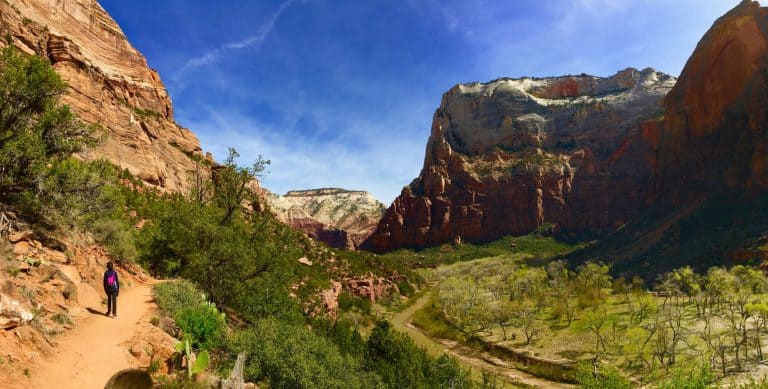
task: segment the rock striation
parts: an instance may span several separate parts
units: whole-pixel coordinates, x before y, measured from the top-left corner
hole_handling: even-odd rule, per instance
[[[612,229],[635,215],[651,194],[648,184],[654,173],[646,156],[650,155],[643,133],[663,115],[662,99],[675,83],[675,78],[651,69],[640,70],[628,68],[606,78],[585,75],[544,78],[499,79],[488,83],[459,84],[444,94],[441,105],[435,113],[423,168],[419,177],[406,187],[386,212],[374,233],[364,244],[365,249],[384,251],[402,247],[420,248],[458,240],[486,241],[509,235],[528,233],[549,222],[557,229],[573,231]]]
[[[271,209],[281,221],[304,232],[312,238],[326,243],[333,247],[347,249],[355,249],[368,237],[375,228],[384,211],[384,205],[374,198],[370,193],[362,191],[354,191],[332,188],[310,190],[290,191],[283,196],[267,193],[266,197]]]
[[[88,159],[104,158],[129,171],[149,184],[164,190],[183,191],[189,187],[188,172],[196,168],[192,156],[202,157],[199,141],[193,133],[174,122],[171,100],[157,72],[148,67],[146,59],[131,45],[118,25],[95,0],[34,0],[12,1],[0,1],[0,32],[7,41],[28,54],[36,54],[49,59],[55,69],[69,85],[69,91],[63,99],[86,122],[99,124],[107,130],[106,140],[96,149],[82,156]]]

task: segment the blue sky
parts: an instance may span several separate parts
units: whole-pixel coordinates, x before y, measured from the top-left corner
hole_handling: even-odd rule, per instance
[[[336,187],[369,191],[388,205],[421,170],[432,117],[443,93],[457,83],[492,80],[501,77],[542,76],[585,73],[606,76],[626,67],[651,67],[677,76],[700,38],[716,19],[739,2],[735,0],[506,0],[277,0],[242,1],[238,0],[103,0],[99,1],[118,22],[132,43],[147,57],[150,66],[158,70],[173,99],[177,121],[198,134],[204,149],[221,160],[230,146],[239,150],[244,165],[260,154],[273,161],[263,185],[277,194],[293,189]]]

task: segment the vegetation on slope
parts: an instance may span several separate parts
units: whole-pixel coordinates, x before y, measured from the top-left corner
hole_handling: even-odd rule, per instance
[[[96,142],[96,130],[80,122],[68,108],[56,105],[66,86],[42,58],[23,55],[8,47],[0,52],[0,201],[8,211],[49,235],[75,230],[91,232],[118,262],[136,261],[160,277],[180,277],[188,282],[162,284],[155,293],[162,309],[177,322],[189,347],[179,349],[185,355],[212,355],[212,367],[220,370],[229,367],[237,353],[247,352],[246,378],[275,387],[342,387],[346,388],[397,387],[471,386],[465,371],[452,359],[430,357],[404,335],[394,332],[384,323],[377,324],[367,340],[347,320],[332,322],[315,316],[318,291],[329,287],[332,279],[371,273],[404,278],[413,272],[399,263],[377,261],[374,255],[335,251],[322,246],[273,219],[269,212],[260,212],[259,198],[248,185],[268,162],[261,159],[249,167],[239,166],[233,149],[221,166],[213,167],[210,177],[199,172],[192,177],[194,189],[189,195],[161,194],[145,187],[142,182],[105,161],[83,162],[71,156]],[[312,265],[299,263],[300,257],[308,257]],[[225,317],[232,328],[227,330]]]

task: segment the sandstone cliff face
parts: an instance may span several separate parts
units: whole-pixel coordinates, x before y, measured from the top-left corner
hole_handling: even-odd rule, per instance
[[[189,185],[187,172],[195,168],[189,155],[202,155],[199,141],[190,131],[176,124],[173,119],[173,110],[169,96],[156,71],[149,68],[145,59],[128,41],[119,27],[95,0],[2,0],[0,4],[0,33],[23,51],[48,58],[56,70],[69,85],[69,91],[63,100],[85,121],[102,125],[109,132],[106,141],[97,149],[83,156],[90,159],[105,158],[128,170],[148,183],[162,189],[175,191],[186,189]]]
[[[351,249],[358,247],[364,239],[368,237],[375,228],[384,211],[384,206],[370,194],[366,192],[331,188],[311,190],[291,191],[283,196],[272,194],[267,194],[267,201],[279,220],[304,232],[312,238],[326,243],[333,247]]]
[[[768,190],[768,139],[766,135],[768,127],[768,8],[761,8],[758,2],[743,1],[740,5],[719,19],[705,35],[688,61],[677,84],[665,99],[666,110],[663,128],[658,137],[658,172],[657,190],[661,196],[679,202],[687,198],[723,188],[737,188],[758,191]]]
[[[552,223],[556,229],[575,231],[610,229],[619,226],[635,215],[652,194],[649,183],[654,174],[652,167],[652,151],[645,134],[657,130],[663,110],[661,100],[676,82],[674,78],[650,69],[626,69],[607,79],[585,75],[534,79],[502,79],[483,84],[478,83],[457,85],[444,95],[440,107],[435,113],[423,168],[419,177],[407,187],[386,212],[373,235],[365,242],[364,247],[378,252],[401,247],[424,247],[461,239],[471,241],[487,241],[507,235],[527,233],[546,223]]]

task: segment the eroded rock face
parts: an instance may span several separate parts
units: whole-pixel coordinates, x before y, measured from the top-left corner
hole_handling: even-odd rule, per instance
[[[760,191],[768,189],[768,139],[765,134],[768,129],[768,19],[768,8],[761,8],[758,2],[744,0],[741,4],[716,21],[700,42],[684,68],[677,84],[665,99],[666,112],[663,129],[657,137],[659,174],[657,189],[661,196],[667,196],[678,202],[717,189],[726,187]]]
[[[469,241],[487,241],[507,235],[527,233],[548,222],[559,229],[577,231],[615,228],[634,216],[652,194],[650,182],[654,175],[651,146],[645,139],[648,132],[657,131],[663,111],[662,99],[676,82],[674,78],[649,68],[641,71],[629,68],[607,79],[585,75],[548,78],[502,79],[483,84],[478,83],[457,85],[444,95],[440,107],[435,113],[422,173],[401,194],[386,212],[373,235],[365,242],[364,247],[374,251],[385,251],[402,247],[424,247],[462,239]]]
[[[128,41],[120,28],[95,0],[25,0],[21,1],[0,2],[0,33],[10,38],[12,44],[25,52],[49,58],[55,69],[69,85],[69,91],[63,99],[84,121],[101,124],[109,135],[103,145],[83,156],[90,159],[105,158],[136,175],[151,185],[170,191],[185,190],[189,185],[188,172],[195,168],[190,155],[201,155],[201,146],[194,134],[174,122],[172,105],[169,96],[156,71],[148,67],[146,60]]]
[[[352,191],[341,189],[328,188],[312,190],[291,191],[282,196],[269,193],[265,197],[279,220],[300,230],[316,240],[322,241],[333,247],[348,249],[354,249],[360,245],[364,239],[368,237],[375,228],[384,211],[384,206],[369,193],[362,191]]]

